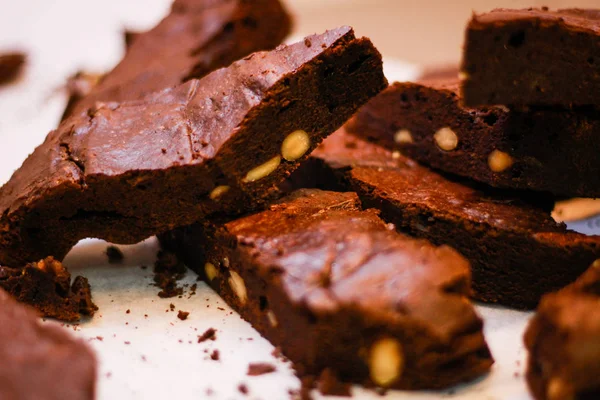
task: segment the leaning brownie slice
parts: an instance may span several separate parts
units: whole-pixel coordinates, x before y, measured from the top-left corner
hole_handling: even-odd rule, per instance
[[[83,341],[74,339],[65,329],[50,323],[42,323],[33,311],[19,304],[0,288],[0,358],[2,362],[0,366],[0,399],[92,400],[95,398],[96,376],[96,359],[91,349]]]
[[[256,51],[274,49],[289,34],[291,27],[291,18],[279,0],[175,0],[172,6],[170,14],[151,30],[136,35],[123,59],[114,69],[104,76],[85,98],[72,98],[63,118],[91,107],[97,102],[138,100],[151,93],[183,83],[192,78],[201,78],[218,68],[224,67]]]
[[[557,290],[574,281],[600,254],[600,236],[588,236],[567,230],[565,225],[556,223],[540,205],[531,205],[539,199],[530,199],[526,202],[515,196],[492,191],[483,191],[464,182],[450,179],[432,171],[401,155],[348,134],[342,129],[326,140],[313,154],[314,159],[297,180],[304,184],[326,187],[339,186],[343,189],[356,191],[366,206],[380,209],[384,219],[395,224],[398,229],[418,237],[426,238],[436,244],[447,244],[458,250],[471,262],[473,273],[474,298],[487,302],[495,302],[519,308],[533,308],[543,294]],[[306,183],[307,177],[320,177],[317,181]]]
[[[589,399],[600,399],[600,261],[596,261],[588,271],[572,285],[557,293],[548,295],[543,298],[535,316],[530,322],[525,335],[525,343],[529,353],[527,379],[530,388],[536,400]]]
[[[572,197],[600,197],[600,161],[597,143],[600,136],[600,112],[591,110],[585,111],[574,111],[532,110],[525,112],[513,111],[503,107],[464,107],[459,92],[459,81],[455,78],[441,78],[419,83],[395,83],[367,104],[347,126],[349,132],[374,140],[388,148],[400,150],[404,154],[420,162],[436,169],[466,177],[495,187],[541,191]]]
[[[134,243],[177,226],[190,224],[211,213],[228,213],[256,207],[306,156],[323,138],[333,132],[363,104],[386,86],[380,55],[367,38],[355,38],[352,28],[344,27],[306,38],[302,42],[268,52],[256,53],[200,80],[194,80],[134,102],[99,104],[94,108],[65,120],[33,153],[0,190],[0,264],[16,267],[51,255],[60,260],[81,238],[96,237],[119,243]]]
[[[227,222],[209,222],[179,230],[162,238],[165,246],[177,249],[186,264],[201,275],[221,296],[292,361],[301,376],[319,376],[326,368],[342,381],[405,389],[441,388],[474,378],[488,371],[493,362],[482,334],[482,323],[467,298],[470,292],[470,274],[468,262],[450,247],[436,247],[423,240],[416,240],[397,233],[380,219],[374,210],[361,210],[356,194],[301,189],[272,205],[268,210]]]
[[[567,107],[587,105],[600,106],[600,10],[567,9],[555,11],[531,8],[522,10],[499,9],[482,15],[474,15],[467,28],[462,68],[464,101],[467,106],[494,105],[498,104],[522,106],[538,105]]]

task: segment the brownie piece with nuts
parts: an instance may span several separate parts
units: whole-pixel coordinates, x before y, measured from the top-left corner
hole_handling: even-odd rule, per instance
[[[256,53],[210,75],[152,95],[138,101],[103,104],[67,119],[33,152],[0,190],[0,264],[13,267],[51,255],[60,260],[81,238],[96,237],[120,244],[135,243],[155,234],[192,223],[211,213],[234,213],[258,206],[324,137],[335,131],[362,105],[387,85],[382,70],[381,56],[368,39],[355,37],[351,27],[342,27],[269,52]]]
[[[25,54],[17,52],[13,53],[0,54],[0,85],[6,84],[11,82],[16,79],[23,68],[26,60]]]
[[[308,177],[316,176],[321,179],[312,185],[324,187],[339,187],[357,192],[366,206],[380,209],[385,220],[395,224],[397,229],[417,237],[426,238],[436,244],[446,244],[456,249],[472,263],[474,298],[486,302],[496,302],[513,307],[526,309],[535,307],[542,295],[559,289],[574,281],[594,260],[600,257],[600,236],[588,236],[567,230],[566,226],[555,222],[548,211],[537,205],[538,199],[525,199],[522,192],[518,196],[488,189],[484,191],[463,181],[449,178],[432,171],[401,155],[348,134],[342,129],[327,139],[313,153],[314,160],[302,174]]]
[[[1,382],[0,387],[0,399],[94,400],[95,396],[96,377],[97,369],[95,356],[87,344],[80,340],[73,338],[66,330],[53,323],[42,323],[34,311],[25,306],[19,304],[0,288],[0,358],[2,362],[0,369]]]
[[[513,111],[503,107],[483,107],[471,108],[463,106],[459,91],[459,84],[457,78],[446,78],[417,83],[395,83],[363,107],[347,125],[348,131],[377,142],[388,148],[396,150],[430,167],[472,179],[495,187],[546,192],[569,197],[600,197],[600,159],[598,155],[598,139],[600,135],[600,111],[574,111],[532,110],[525,112]]]
[[[218,68],[224,67],[256,51],[272,49],[281,43],[291,30],[291,18],[279,0],[176,0],[172,6],[170,14],[151,30],[136,35],[135,40],[131,41],[123,60],[96,85],[90,94],[71,106],[72,113],[94,107],[96,102],[137,100],[151,93],[183,83],[192,78],[201,78]]]
[[[21,302],[36,307],[43,316],[58,319],[64,321],[78,321],[81,315],[91,316],[98,309],[92,301],[90,285],[85,277],[77,276],[71,283],[71,275],[60,262],[49,256],[43,260],[28,264],[23,268],[12,268],[0,266],[0,287],[8,292]]]
[[[300,376],[318,376],[327,369],[342,381],[389,388],[409,389],[442,388],[480,376],[489,370],[493,362],[482,333],[482,322],[467,299],[470,292],[470,274],[468,262],[454,250],[446,246],[436,247],[424,240],[418,240],[399,234],[381,220],[376,210],[362,210],[356,193],[342,193],[307,189],[294,192],[263,211],[228,222],[211,221],[178,230],[162,238],[165,247],[176,250],[188,266],[199,273],[219,294],[292,362]]]
[[[526,377],[531,391],[537,400],[587,399],[600,399],[600,260],[594,262],[588,271],[573,284],[559,292],[544,296],[534,317],[530,322],[525,334],[525,343],[529,353]]]
[[[474,15],[467,27],[462,68],[464,103],[469,106],[493,105],[570,107],[575,106],[600,106],[600,10],[566,9],[555,11],[547,9],[530,8],[521,10],[498,9],[481,15]]]

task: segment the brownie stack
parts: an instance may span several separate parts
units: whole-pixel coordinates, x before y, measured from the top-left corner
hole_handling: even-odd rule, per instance
[[[353,177],[345,180],[364,187],[366,200],[381,204],[391,221],[412,234],[455,247],[472,262],[476,299],[522,308],[534,308],[543,294],[560,289],[575,280],[600,254],[600,237],[578,235],[552,220],[548,211],[556,197],[596,197],[600,195],[600,165],[598,136],[600,132],[600,101],[595,95],[599,87],[600,63],[596,63],[600,46],[600,24],[597,11],[573,10],[552,11],[545,9],[497,10],[473,17],[468,26],[461,73],[457,70],[425,76],[418,83],[395,83],[366,106],[347,125],[348,132],[391,150],[395,150],[438,172],[420,172],[421,176],[432,175],[422,182],[438,182],[430,191],[430,198],[443,196],[444,200],[426,203],[416,196],[414,187],[395,196],[389,191],[377,191],[377,184]],[[407,178],[396,189],[409,187]]]

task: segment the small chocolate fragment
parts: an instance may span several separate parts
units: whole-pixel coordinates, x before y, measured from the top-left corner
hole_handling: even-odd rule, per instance
[[[216,340],[216,330],[213,328],[209,328],[200,336],[198,336],[198,343],[201,343],[208,340]]]
[[[180,310],[179,309],[177,317],[181,320],[186,320],[190,314],[191,313]]]
[[[157,259],[154,266],[154,278],[155,286],[162,288],[158,295],[160,298],[172,298],[183,294],[183,288],[178,286],[177,282],[184,278],[186,271],[186,267],[178,258],[174,253],[166,251],[160,250],[157,255]],[[172,312],[174,309],[174,304],[170,305]]]
[[[219,350],[214,349],[210,356],[211,360],[218,361],[220,358],[220,354]]]
[[[26,60],[26,55],[23,53],[14,52],[16,53],[12,53],[0,54],[0,85],[8,84],[16,79],[19,75],[25,64]]]
[[[258,376],[275,372],[277,368],[273,365],[268,363],[252,363],[248,365],[248,369],[247,374],[249,376]]]

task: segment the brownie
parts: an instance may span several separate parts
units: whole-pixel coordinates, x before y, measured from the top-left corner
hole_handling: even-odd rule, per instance
[[[78,276],[72,281],[70,274],[63,265],[51,256],[41,261],[27,264],[24,268],[12,268],[0,266],[0,287],[10,293],[19,301],[36,307],[43,316],[58,319],[64,321],[78,321],[81,315],[92,316],[97,309],[96,305],[92,302],[90,286],[86,278]]]
[[[545,110],[514,111],[501,106],[472,108],[463,106],[459,91],[459,81],[455,78],[441,78],[419,83],[395,83],[360,110],[357,115],[347,126],[349,132],[374,140],[386,147],[399,150],[404,154],[424,164],[446,172],[466,177],[495,187],[546,192],[569,197],[600,197],[600,160],[597,156],[600,133],[600,111],[567,110],[563,111]]]
[[[26,59],[25,54],[19,52],[10,53],[0,54],[0,85],[7,84],[15,80],[19,75],[25,63]]]
[[[467,27],[462,67],[464,101],[467,106],[493,105],[569,107],[576,106],[600,106],[600,10],[567,9],[552,11],[547,8],[530,8],[521,10],[498,9],[484,14],[473,16]]]
[[[138,100],[148,94],[183,83],[191,78],[201,78],[218,68],[224,67],[256,51],[274,49],[289,34],[291,27],[291,18],[279,0],[174,0],[170,14],[151,30],[135,35],[135,39],[131,41],[123,60],[110,72],[106,75],[85,99],[80,101],[73,106],[74,111],[90,108],[97,102]]]
[[[75,107],[85,96],[89,95],[96,86],[101,80],[103,78],[104,74],[86,72],[87,71],[79,71],[67,79],[66,90],[68,97],[68,101],[62,116],[61,121],[67,118],[72,114]]]
[[[42,323],[34,312],[27,307],[19,304],[0,288],[0,344],[0,358],[2,362],[0,369],[0,398],[5,399],[85,400],[93,400],[95,396],[97,366],[94,354],[87,344],[74,338],[64,329],[53,323]]]
[[[326,369],[343,381],[392,388],[407,389],[442,388],[470,380],[487,372],[493,363],[482,333],[482,323],[467,298],[470,292],[470,274],[468,262],[454,250],[446,246],[436,247],[424,240],[418,240],[399,234],[379,218],[376,210],[362,210],[357,194],[304,189],[295,192],[273,204],[267,210],[230,221],[212,220],[175,231],[162,237],[164,246],[177,251],[187,265],[198,273],[247,321],[293,362],[299,377],[318,377]]]
[[[135,243],[155,234],[195,222],[208,214],[237,212],[258,206],[324,137],[336,130],[363,104],[387,85],[382,70],[381,56],[367,38],[355,38],[352,28],[342,27],[269,52],[256,53],[208,76],[150,95],[139,101],[98,103],[95,107],[65,120],[27,159],[0,190],[0,264],[13,267],[51,255],[60,260],[81,238],[94,237],[120,244]]]
[[[568,230],[565,225],[554,221],[547,210],[537,204],[537,199],[523,199],[523,195],[496,191],[482,191],[480,187],[470,185],[466,182],[441,175],[402,155],[348,134],[342,129],[327,139],[313,154],[314,160],[302,174],[309,177],[319,176],[318,182],[311,182],[314,186],[339,188],[358,192],[365,206],[380,209],[385,220],[394,224],[398,230],[414,236],[428,239],[436,244],[446,244],[456,249],[472,263],[474,298],[480,301],[498,303],[522,309],[534,308],[542,295],[559,289],[575,280],[596,258],[600,258],[600,236],[588,236]]]
[[[525,333],[525,342],[528,352],[528,363],[526,376],[531,392],[537,400],[552,400],[573,399],[590,400],[600,398],[600,261],[596,261],[582,277],[562,291],[544,296]]]

